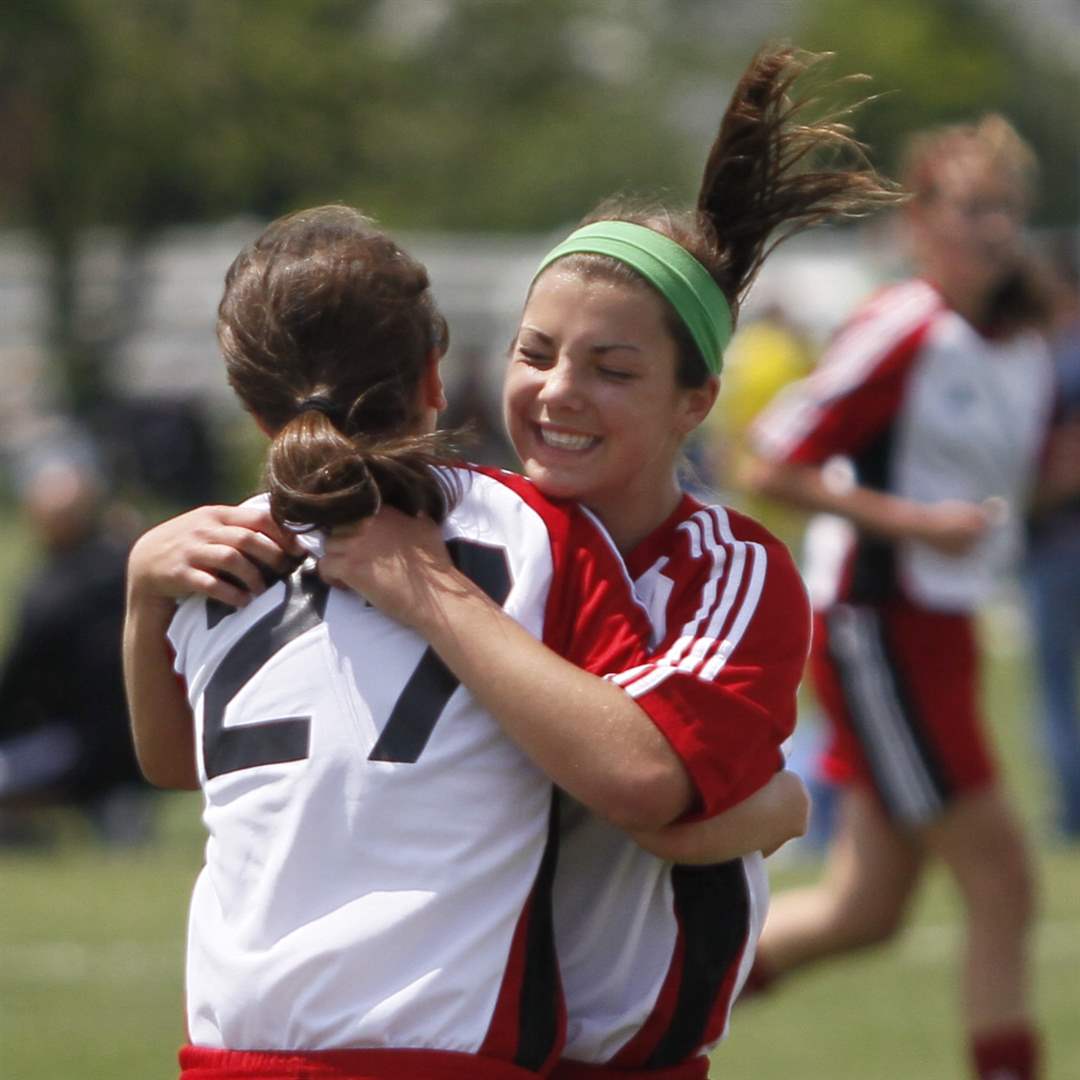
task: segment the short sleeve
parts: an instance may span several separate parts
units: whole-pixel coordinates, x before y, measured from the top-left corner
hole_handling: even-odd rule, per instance
[[[713,506],[698,516],[701,535],[691,556],[678,562],[683,574],[674,583],[670,612],[677,618],[664,644],[643,663],[612,678],[649,714],[689,770],[699,797],[693,816],[709,817],[734,805],[764,785],[783,764],[782,744],[794,730],[798,690],[809,650],[811,619],[806,589],[786,548],[759,528],[755,539],[737,538],[727,511]]]
[[[855,457],[889,427],[900,407],[908,378],[936,314],[943,309],[939,295],[925,283],[915,282],[889,290],[874,300],[838,334],[810,375],[784,389],[756,420],[749,435],[752,448],[764,458],[817,465],[837,456]]]

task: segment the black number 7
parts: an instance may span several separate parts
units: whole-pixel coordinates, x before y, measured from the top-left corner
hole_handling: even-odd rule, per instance
[[[302,716],[272,719],[230,728],[224,727],[225,708],[241,689],[278,651],[323,620],[329,588],[311,571],[302,571],[285,580],[285,600],[253,625],[229,650],[209,681],[204,697],[203,758],[207,779],[249,767],[302,760],[309,756],[310,716]],[[370,754],[369,761],[416,763],[458,681],[429,646],[406,684]],[[510,592],[512,578],[503,548],[458,539],[447,542],[456,566],[501,606]],[[212,628],[222,617],[220,610],[208,608],[208,623]]]

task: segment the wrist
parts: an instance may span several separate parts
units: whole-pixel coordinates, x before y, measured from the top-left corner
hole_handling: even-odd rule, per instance
[[[169,622],[176,609],[176,600],[172,596],[166,595],[155,589],[152,583],[136,574],[130,572],[127,591],[127,607],[129,615],[150,620]]]

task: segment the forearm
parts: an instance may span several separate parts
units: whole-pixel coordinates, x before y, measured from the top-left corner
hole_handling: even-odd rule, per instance
[[[196,789],[199,785],[195,761],[193,720],[184,692],[173,671],[166,633],[175,605],[169,600],[137,596],[129,589],[123,636],[124,673],[133,742],[140,768],[151,783],[163,788]]]
[[[836,514],[849,520],[859,529],[890,540],[897,540],[915,536],[918,532],[922,507],[912,500],[863,486],[839,472],[834,475],[822,467],[770,461],[753,457],[744,467],[742,474],[743,483],[756,493],[806,511]]]
[[[453,571],[433,592],[417,627],[456,676],[496,718],[505,732],[553,781],[598,814],[626,829],[655,828],[676,818],[690,807],[694,791],[685,767],[647,715],[620,687],[573,666],[533,637],[470,582]]]
[[[726,811],[706,820],[668,825],[658,830],[634,833],[633,837],[639,846],[668,861],[686,864],[709,864],[722,862],[758,851],[768,855],[790,840],[806,834],[811,802],[805,786],[795,773],[785,770],[778,773],[761,789]]]

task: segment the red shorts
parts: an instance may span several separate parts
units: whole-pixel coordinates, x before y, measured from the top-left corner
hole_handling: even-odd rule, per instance
[[[991,783],[997,772],[979,707],[978,655],[972,616],[928,611],[901,600],[878,606],[839,603],[815,617],[811,667],[818,699],[831,723],[832,734],[823,762],[826,777],[836,782],[864,784],[872,789],[891,818],[901,824],[920,825],[936,819],[957,796]]]
[[[428,1050],[395,1050],[367,1049],[324,1051],[233,1051],[186,1045],[180,1051],[181,1080],[522,1080],[535,1079],[539,1074],[497,1059],[462,1053]]]
[[[632,1080],[636,1077],[644,1080],[704,1080],[708,1077],[709,1063],[708,1059],[702,1056],[669,1068],[652,1070],[644,1069],[621,1069],[600,1065],[591,1065],[570,1061],[561,1061],[551,1075],[551,1080]]]

